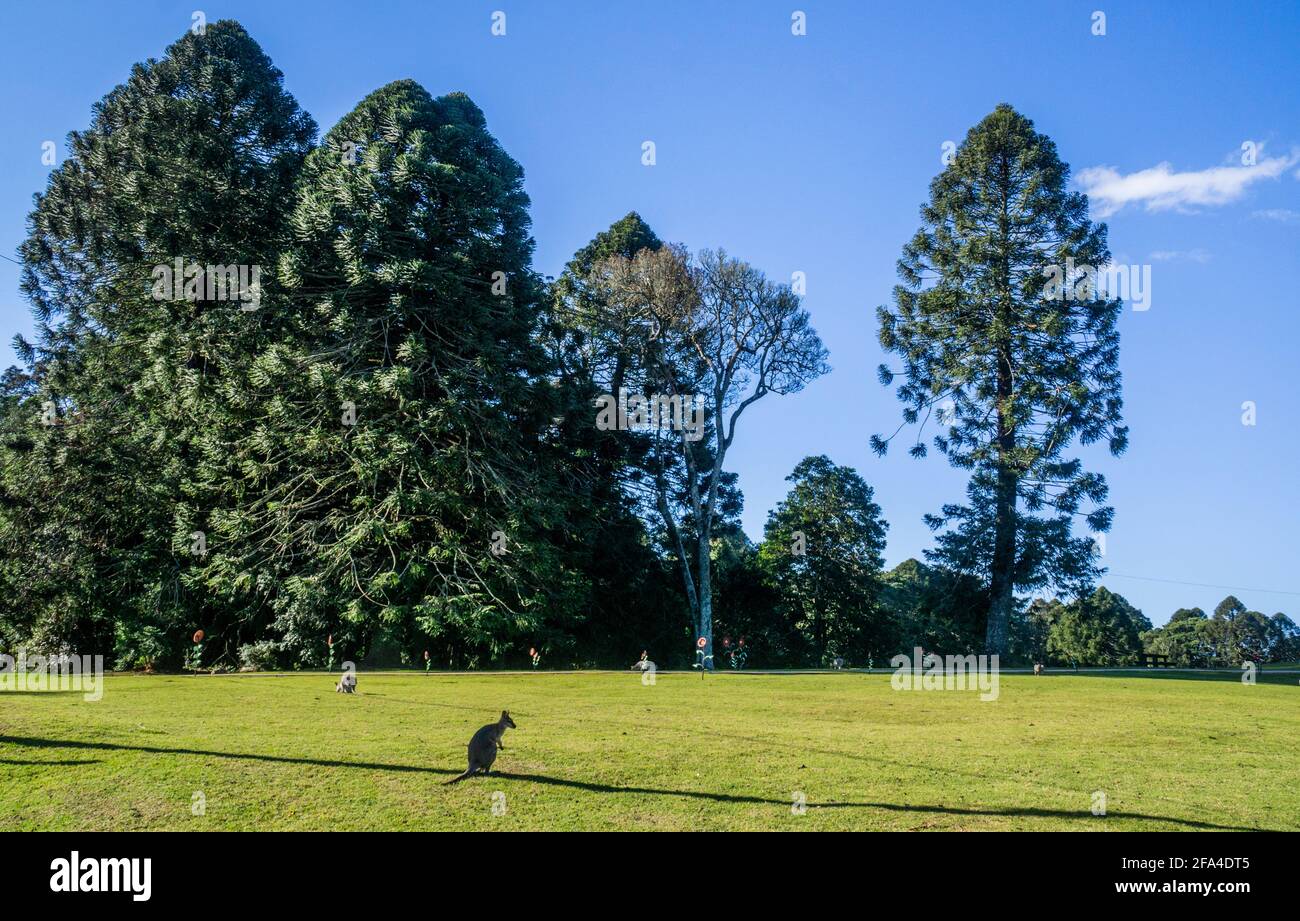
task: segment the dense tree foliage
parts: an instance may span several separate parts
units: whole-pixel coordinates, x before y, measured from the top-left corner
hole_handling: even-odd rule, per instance
[[[1186,667],[1235,667],[1246,661],[1261,663],[1294,661],[1300,658],[1300,630],[1285,614],[1277,613],[1270,617],[1248,609],[1234,596],[1228,596],[1216,608],[1212,617],[1207,617],[1200,608],[1178,609],[1162,627],[1147,631],[1142,638],[1148,652],[1167,656],[1174,665]]]
[[[244,410],[242,437],[217,437],[208,453],[215,490],[228,499],[214,515],[205,587],[266,603],[274,613],[273,627],[297,661],[324,660],[328,635],[340,641],[342,654],[364,647],[379,627],[411,651],[430,648],[439,663],[469,664],[501,657],[507,648],[563,638],[576,607],[553,535],[566,526],[548,466],[534,461],[556,406],[533,334],[542,291],[530,268],[532,242],[520,167],[493,140],[477,107],[462,94],[435,99],[414,83],[400,80],[371,94],[331,130],[304,163],[290,217],[291,239],[278,264],[282,291],[267,308],[284,318],[282,336],[251,358],[247,374],[229,381],[228,401]]]
[[[114,648],[126,664],[177,654],[187,624],[232,617],[204,593],[189,592],[186,580],[202,559],[191,550],[189,503],[202,442],[220,412],[217,382],[240,372],[239,354],[260,332],[262,318],[243,303],[157,293],[154,269],[181,259],[187,265],[273,266],[285,232],[284,207],[316,127],[281,86],[281,74],[237,23],[222,22],[177,41],[162,59],[135,66],[129,79],[96,105],[92,125],[68,138],[69,157],[53,174],[29,219],[21,285],[37,317],[37,341],[16,346],[31,368],[30,397],[5,417],[0,544],[9,628],[46,647]]]
[[[578,647],[586,660],[625,664],[636,660],[642,651],[655,650],[656,661],[664,666],[689,664],[692,627],[675,561],[660,528],[649,483],[656,469],[650,433],[602,429],[595,425],[597,398],[629,387],[639,393],[644,379],[646,328],[636,317],[621,315],[602,285],[598,267],[613,258],[631,259],[643,250],[656,251],[664,244],[634,211],[599,233],[572,258],[550,288],[542,328],[542,340],[550,357],[552,382],[563,407],[553,430],[551,458],[569,502],[571,526],[585,521],[585,528],[574,527],[569,548],[585,588],[586,618],[579,628]],[[738,493],[733,503],[738,514]]]
[[[791,660],[819,667],[839,658],[861,664],[893,652],[894,637],[878,601],[887,525],[883,520],[872,489],[853,469],[837,466],[823,455],[801,460],[787,480],[793,484],[786,498],[769,515],[759,556],[776,589],[779,615],[789,626]]]
[[[1100,586],[1091,594],[1062,607],[1048,635],[1046,647],[1048,655],[1060,663],[1104,667],[1135,665],[1142,650],[1141,633],[1151,629],[1150,621],[1123,598]]]
[[[891,619],[895,637],[895,648],[909,652],[917,647],[946,654],[949,650],[966,651],[979,649],[984,635],[987,607],[985,586],[975,577],[908,559],[884,574],[881,599]]]
[[[1088,539],[1074,536],[1070,519],[1083,512],[1094,531],[1108,527],[1105,482],[1062,454],[1074,440],[1123,450],[1114,301],[1094,290],[1062,300],[1042,291],[1041,270],[1064,261],[1105,265],[1105,228],[1093,226],[1050,142],[1006,106],[972,130],[953,165],[935,180],[921,231],[904,252],[894,310],[881,310],[881,342],[904,359],[905,423],[944,408],[937,448],[972,474],[966,504],[943,507],[935,550],[883,572],[886,528],[873,488],[854,470],[817,455],[802,460],[757,545],[740,528],[743,495],[727,463],[743,410],[764,396],[795,393],[827,370],[827,354],[798,295],[738,258],[666,243],[634,212],[594,236],[552,281],[536,275],[523,171],[489,132],[484,114],[463,93],[435,97],[408,79],[375,90],[317,141],[315,123],[283,89],[281,74],[237,23],[221,22],[185,36],[105,96],[36,201],[20,256],[38,332],[0,383],[0,647],[111,653],[115,667],[314,667],[348,660],[444,667],[629,665],[645,650],[664,668],[696,663],[696,636],[719,668],[883,664],[899,649],[965,653],[985,644],[1019,662],[1131,664],[1144,648],[1187,666],[1300,658],[1300,631],[1281,613],[1266,618],[1230,596],[1212,614],[1183,609],[1158,630],[1117,594],[1086,590],[1099,572]],[[1049,588],[1080,597],[1024,603],[1015,593]]]

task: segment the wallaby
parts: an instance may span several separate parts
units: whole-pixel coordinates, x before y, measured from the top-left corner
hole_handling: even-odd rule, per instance
[[[1040,663],[1035,663],[1033,667],[1033,675],[1039,675],[1043,673],[1043,665]]]
[[[477,773],[489,774],[499,749],[504,749],[501,740],[507,728],[517,728],[507,711],[503,711],[498,722],[483,726],[474,734],[468,745],[468,767],[464,773],[444,783],[450,784],[457,782]]]
[[[351,672],[345,672],[336,686],[336,692],[345,693],[355,693],[357,682],[355,673]]]

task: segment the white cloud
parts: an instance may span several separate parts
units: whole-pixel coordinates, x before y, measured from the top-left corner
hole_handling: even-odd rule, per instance
[[[1144,203],[1147,211],[1155,211],[1224,205],[1240,199],[1251,184],[1266,179],[1275,179],[1300,161],[1300,153],[1293,152],[1290,156],[1262,158],[1253,166],[1219,166],[1197,171],[1175,172],[1169,162],[1125,175],[1108,165],[1082,169],[1077,176],[1078,183],[1089,196],[1099,217],[1108,217],[1129,204]]]

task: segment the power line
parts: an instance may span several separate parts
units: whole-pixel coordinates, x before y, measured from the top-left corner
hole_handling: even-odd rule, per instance
[[[1283,590],[1276,590],[1217,584],[1193,582],[1129,575],[1111,572],[1106,575],[1122,578],[1153,582],[1199,587],[1213,588],[1234,591],[1296,596],[1300,596],[1300,592]]]

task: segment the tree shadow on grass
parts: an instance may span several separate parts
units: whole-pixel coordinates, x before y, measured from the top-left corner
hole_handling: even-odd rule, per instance
[[[748,795],[610,785],[578,781],[539,775],[497,771],[487,777],[524,781],[608,793],[631,793],[703,799],[721,802],[745,803],[791,807],[792,801],[788,799],[775,799]],[[990,816],[1056,818],[1093,818],[1089,812],[1035,808],[974,809],[940,805],[920,805],[876,802],[830,802],[818,803],[810,801],[805,804],[809,810],[853,808],[961,816]],[[1109,811],[1106,817],[1117,819],[1134,819],[1175,824],[1199,829],[1255,831],[1259,829],[1121,811]]]
[[[34,748],[65,748],[110,751],[123,751],[165,755],[183,755],[253,761],[400,772],[429,773],[452,775],[460,773],[454,770],[419,766],[285,756],[253,753],[245,753],[88,741],[49,739],[0,735],[0,745],[11,745]]]
[[[63,748],[137,752],[149,754],[185,755],[292,764],[452,776],[461,773],[457,770],[433,767],[190,749],[0,735],[0,744],[34,748]],[[715,802],[779,806],[788,809],[792,801],[742,794],[604,784],[534,774],[495,772],[484,776],[494,779],[513,780],[611,794],[634,794],[706,800]],[[1079,819],[1091,817],[1087,812],[1036,808],[974,809],[951,806],[865,802],[807,802],[808,809],[877,809],[886,811],[961,816],[987,816]],[[1243,831],[1254,831],[1260,829],[1129,812],[1111,811],[1107,817],[1114,819],[1133,819],[1171,824],[1200,829]]]

